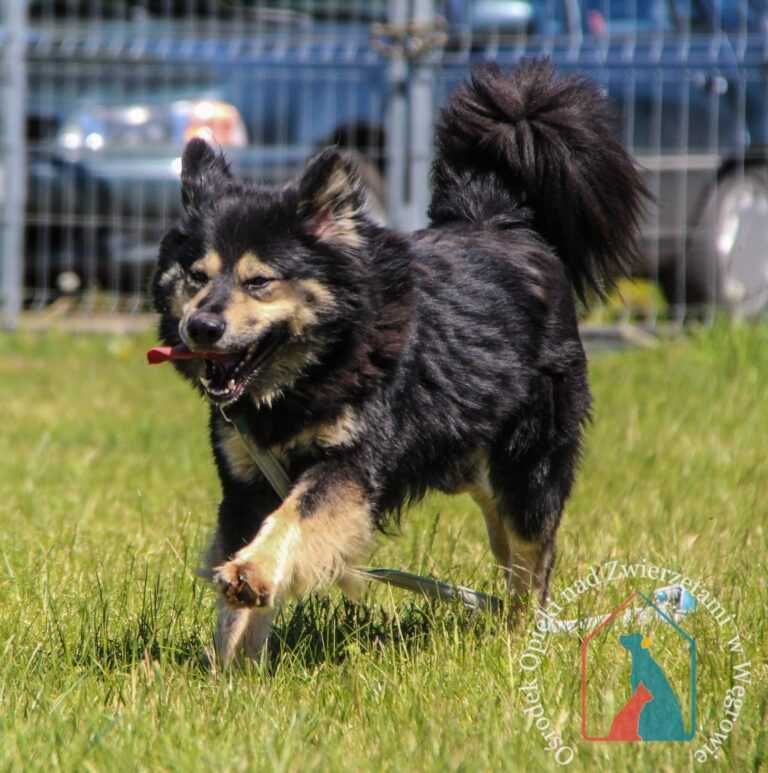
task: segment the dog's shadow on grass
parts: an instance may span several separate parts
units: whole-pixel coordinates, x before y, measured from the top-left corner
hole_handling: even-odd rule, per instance
[[[360,604],[343,599],[335,600],[326,596],[308,598],[282,610],[276,620],[262,667],[273,673],[286,666],[312,670],[324,664],[340,664],[352,657],[374,653],[412,653],[428,646],[434,637],[452,637],[458,631],[464,637],[483,637],[503,624],[498,617],[469,611],[457,603],[438,603],[421,599],[388,608],[371,602]],[[81,666],[96,665],[101,672],[138,664],[150,669],[163,662],[205,672],[210,671],[212,650],[209,624],[198,605],[192,621],[188,620],[169,637],[167,629],[155,615],[141,615],[116,635],[114,630],[105,617],[102,624],[92,619],[87,631],[81,630],[80,645],[68,653]]]
[[[268,661],[271,670],[277,669],[287,660],[310,670],[323,664],[339,664],[359,654],[392,650],[411,653],[428,646],[433,637],[458,630],[464,635],[482,636],[492,626],[499,625],[486,614],[474,614],[457,604],[438,604],[423,600],[407,603],[391,611],[375,603],[357,604],[345,599],[334,601],[325,597],[310,597],[282,613],[275,626],[269,644]]]

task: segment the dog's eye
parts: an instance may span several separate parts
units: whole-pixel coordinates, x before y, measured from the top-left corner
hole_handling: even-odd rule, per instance
[[[201,271],[190,271],[187,276],[190,282],[195,285],[205,285],[208,281],[208,277],[206,273]]]
[[[256,291],[261,289],[268,285],[272,280],[270,277],[256,276],[258,277],[253,277],[244,281],[244,286],[250,291]]]

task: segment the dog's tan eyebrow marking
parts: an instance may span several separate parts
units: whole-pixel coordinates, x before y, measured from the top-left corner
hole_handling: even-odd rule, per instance
[[[304,279],[297,282],[298,287],[303,291],[306,301],[315,306],[326,309],[333,307],[335,303],[334,297],[330,290],[323,284],[319,281],[314,279]]]
[[[210,277],[216,276],[221,273],[223,263],[218,251],[210,250],[201,258],[196,261],[190,266],[190,270],[195,271],[201,271],[205,273]]]
[[[266,263],[258,257],[255,253],[249,251],[244,253],[238,260],[235,267],[235,275],[241,282],[255,277],[279,278],[278,274],[274,268]]]

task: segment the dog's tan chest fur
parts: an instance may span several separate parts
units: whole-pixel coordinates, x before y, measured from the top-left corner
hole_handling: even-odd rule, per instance
[[[351,444],[361,430],[361,420],[358,413],[350,406],[346,406],[337,418],[329,422],[314,425],[305,429],[285,443],[271,449],[283,463],[287,463],[292,453],[299,452],[306,453],[316,449],[327,449]],[[255,479],[259,473],[258,467],[242,438],[234,427],[221,421],[217,430],[217,444],[225,459],[230,473],[240,482],[249,482]]]

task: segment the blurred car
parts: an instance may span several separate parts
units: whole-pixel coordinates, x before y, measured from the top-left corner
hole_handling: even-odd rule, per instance
[[[63,3],[64,22],[47,9],[32,26],[29,101],[31,146],[26,277],[35,284],[80,283],[141,290],[166,223],[178,210],[179,151],[185,139],[200,134],[223,146],[238,172],[274,183],[296,172],[308,154],[332,141],[357,152],[380,214],[384,215],[385,119],[391,92],[387,59],[371,46],[371,26],[386,20],[386,1],[283,2],[277,7],[160,1],[120,5],[116,18],[101,19],[97,27],[98,56],[77,56],[95,40],[87,21],[92,3]],[[746,0],[712,3],[702,0],[603,0],[448,0],[438,4],[448,34],[435,71],[435,95],[439,104],[466,75],[471,64],[491,58],[509,67],[523,55],[549,55],[561,71],[584,73],[602,84],[618,109],[620,138],[636,153],[660,205],[651,209],[645,226],[646,260],[637,273],[658,278],[672,302],[721,303],[742,314],[754,314],[768,305],[768,93],[764,55],[765,12]]]
[[[285,180],[320,146],[335,143],[351,149],[371,190],[374,213],[384,219],[384,186],[381,170],[383,136],[376,126],[384,114],[386,68],[382,58],[370,49],[370,23],[384,18],[381,1],[345,19],[342,2],[333,2],[333,17],[286,8],[263,8],[257,3],[232,19],[232,6],[222,5],[211,20],[212,3],[154,3],[106,3],[97,8],[88,2],[39,3],[31,8],[27,135],[29,171],[24,283],[33,290],[31,302],[46,303],[60,291],[95,286],[127,292],[143,292],[163,232],[179,209],[180,151],[192,136],[201,136],[224,149],[236,172],[271,184]]]
[[[669,301],[690,306],[719,303],[739,315],[754,315],[768,307],[768,79],[766,72],[766,5],[760,0],[629,0],[483,0],[452,0],[458,29],[464,29],[463,44],[484,56],[490,49],[498,62],[511,65],[521,54],[514,46],[514,28],[528,36],[525,53],[549,55],[561,71],[582,73],[601,83],[615,106],[619,119],[617,132],[645,170],[658,206],[650,208],[644,228],[644,263],[636,268],[638,274],[658,279]],[[443,62],[446,93],[466,75],[461,56]]]

